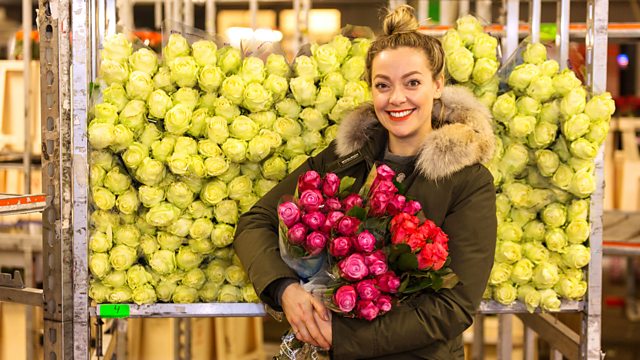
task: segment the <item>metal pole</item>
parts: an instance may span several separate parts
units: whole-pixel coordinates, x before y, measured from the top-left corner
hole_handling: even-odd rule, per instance
[[[423,26],[426,25],[429,17],[429,0],[418,0],[417,9],[417,16],[419,24]]]
[[[557,3],[557,22],[556,45],[558,48],[558,60],[561,70],[566,68],[569,58],[569,35],[570,13],[570,0],[562,0]]]
[[[162,10],[163,3],[162,5],[162,0],[155,0],[154,5],[154,26],[156,29],[160,29],[162,25],[162,15],[163,17]]]
[[[530,11],[530,28],[531,42],[536,43],[540,42],[540,32],[541,10],[541,0],[532,0],[530,3],[529,13]]]
[[[460,17],[469,14],[470,6],[470,1],[468,0],[460,0],[459,2],[458,17]]]
[[[476,14],[479,19],[481,19],[487,23],[491,23],[492,21],[492,6],[491,8],[492,3],[491,0],[477,0],[476,3]]]
[[[31,360],[35,359],[35,350],[37,345],[35,341],[35,333],[36,329],[34,325],[35,318],[34,313],[35,308],[32,306],[25,306],[26,337],[26,359]],[[23,244],[24,270],[24,285],[27,287],[33,287],[33,255],[31,242]]]
[[[484,360],[484,323],[485,315],[478,313],[475,316],[473,327],[472,360]]]
[[[216,9],[215,0],[206,0],[205,9],[205,26],[206,32],[210,34],[214,34],[217,32],[216,27]]]
[[[174,21],[180,21],[181,18],[182,20],[183,14],[183,0],[173,0],[173,13],[172,13]]]
[[[497,353],[497,360],[508,360],[512,359],[512,328],[513,314],[499,314],[498,317],[498,330]]]
[[[535,332],[529,327],[525,325],[524,330],[524,360],[534,360],[535,344]]]
[[[293,0],[293,6],[295,17],[294,37],[293,41],[293,45],[294,53],[296,53],[299,51],[302,44],[301,39],[300,13],[301,9],[301,0]]]
[[[106,13],[107,31],[107,35],[115,34],[116,30],[116,0],[106,0]],[[101,2],[100,0],[97,1]]]
[[[250,19],[250,23],[251,27],[254,31],[257,29],[257,25],[258,5],[258,1],[256,0],[250,0],[249,3]]]
[[[440,1],[440,25],[453,25],[458,16],[457,17],[458,11],[458,5],[456,1]]]
[[[191,358],[191,318],[174,318],[174,360],[187,360]]]
[[[172,5],[172,0],[164,0],[164,20],[173,20],[173,16],[172,11],[173,10]]]
[[[518,46],[519,38],[519,0],[507,0],[507,15],[506,34],[506,38],[507,38],[505,51],[503,53],[503,58],[505,60],[515,52]]]
[[[31,60],[32,54],[31,50],[32,44],[31,38],[32,24],[32,0],[22,0],[23,44],[23,68],[24,90],[24,149],[23,156],[24,194],[31,194],[31,154],[32,150],[31,137],[31,122],[32,118],[31,103]]]
[[[184,0],[184,23],[189,26],[193,27],[194,25],[194,5],[192,0]]]

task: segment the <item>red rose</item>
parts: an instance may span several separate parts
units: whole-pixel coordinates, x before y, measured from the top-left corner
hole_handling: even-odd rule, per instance
[[[344,213],[348,211],[355,206],[360,207],[362,207],[363,203],[363,200],[359,194],[350,194],[345,197],[342,201],[343,209]]]
[[[359,300],[357,303],[357,307],[356,311],[357,313],[357,317],[371,321],[378,316],[379,310],[377,306],[370,300]]]
[[[392,300],[390,296],[382,294],[375,301],[376,306],[377,306],[381,313],[382,312],[387,312],[391,310],[392,306],[391,300]]]
[[[360,224],[360,220],[354,217],[348,216],[342,216],[336,225],[336,229],[338,233],[342,235],[349,236],[354,235]]]
[[[426,270],[431,269],[434,265],[435,261],[434,256],[434,244],[426,244],[422,249],[417,255],[418,265],[419,270]]]
[[[289,228],[299,221],[300,217],[300,210],[296,204],[290,201],[282,203],[278,206],[278,213],[279,217],[283,222],[287,228]]]
[[[370,205],[369,215],[374,216],[380,216],[384,215],[387,205],[392,197],[392,193],[379,192],[375,192],[370,200],[369,207]]]
[[[376,167],[377,174],[376,178],[380,178],[382,180],[392,181],[394,177],[396,174],[394,170],[393,170],[388,166],[384,164],[383,164]]]
[[[408,201],[407,201],[404,207],[403,211],[410,214],[414,215],[418,213],[422,208],[421,204],[419,202],[412,200]]]
[[[388,271],[388,266],[386,262],[381,260],[377,260],[372,263],[368,265],[370,273],[375,276],[383,274]]]
[[[334,295],[334,302],[342,312],[347,313],[351,311],[355,308],[356,304],[357,297],[357,293],[354,287],[350,285],[344,285],[338,289]]]
[[[301,175],[298,180],[298,193],[300,194],[307,190],[319,190],[321,186],[322,182],[320,174],[316,171],[310,170]]]
[[[301,207],[307,211],[314,211],[319,210],[320,206],[323,204],[324,200],[322,194],[319,190],[306,190],[301,193],[299,200],[299,203]]]
[[[366,300],[375,300],[380,295],[380,291],[376,287],[375,280],[371,279],[367,279],[361,281],[357,283],[356,288],[358,294],[361,299]]]
[[[409,237],[415,232],[411,230],[407,230],[404,228],[400,227],[394,231],[392,229],[392,233],[391,242],[394,244],[398,244],[407,243],[409,238]]]
[[[323,250],[327,243],[327,236],[321,232],[315,231],[307,235],[305,243],[305,248],[309,253],[311,255],[317,255]]]
[[[428,220],[425,220],[423,224],[422,224],[418,227],[418,231],[426,237],[432,239],[436,232],[438,228],[436,224],[432,221],[427,219]]]
[[[340,180],[336,174],[332,173],[327,173],[324,178],[322,186],[322,190],[323,194],[327,197],[332,197],[337,196],[340,185]]]
[[[393,217],[390,223],[391,231],[395,231],[399,227],[403,227],[407,230],[412,230],[416,229],[419,223],[419,219],[415,216],[403,212]]]
[[[363,256],[359,254],[352,254],[338,263],[338,267],[340,272],[341,277],[348,281],[358,281],[364,278],[369,274],[368,268],[364,262]]]
[[[419,249],[424,247],[426,243],[426,239],[423,235],[418,232],[413,232],[408,238],[406,243],[411,247],[411,251],[413,252]]]
[[[433,252],[433,258],[434,260],[433,269],[437,271],[441,269],[444,265],[446,261],[448,256],[448,252],[442,245],[438,243],[434,243]]]
[[[386,293],[396,293],[400,285],[400,278],[392,271],[387,271],[387,272],[376,277],[376,284],[380,290]]]
[[[341,236],[342,237],[337,237],[331,240],[329,244],[329,251],[330,255],[334,257],[339,258],[345,257],[350,254],[352,247],[353,240],[349,237]]]
[[[300,245],[304,244],[306,238],[307,232],[307,228],[304,224],[300,223],[296,223],[288,230],[287,235],[289,242],[296,245]]]
[[[448,235],[443,232],[440,228],[437,228],[437,229],[432,237],[433,242],[437,244],[440,244],[444,249],[448,251]]]
[[[302,222],[306,225],[313,230],[317,230],[321,228],[320,227],[324,225],[325,221],[325,215],[318,211],[312,211],[314,212],[307,213],[302,216]]]
[[[355,247],[358,251],[366,253],[370,253],[375,250],[376,240],[375,236],[367,230],[365,230],[356,235]]]
[[[322,231],[326,233],[330,233],[337,223],[344,215],[342,212],[338,211],[332,211],[327,214],[324,225],[321,228]]]
[[[324,200],[324,206],[323,210],[326,212],[333,211],[338,211],[342,209],[342,205],[339,199],[335,198],[329,198]]]
[[[403,209],[405,205],[406,200],[405,196],[399,194],[395,194],[388,204],[386,210],[389,215],[394,216],[400,213]]]

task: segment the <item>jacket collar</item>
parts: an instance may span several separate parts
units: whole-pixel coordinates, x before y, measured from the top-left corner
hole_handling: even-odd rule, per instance
[[[479,102],[470,90],[460,86],[446,86],[442,94],[440,106],[435,102],[432,116],[437,118],[443,105],[445,122],[442,126],[430,132],[425,139],[417,155],[416,167],[422,175],[431,180],[437,180],[446,178],[465,167],[473,164],[486,162],[491,159],[494,149],[494,137],[491,114],[488,108]],[[366,148],[374,154],[380,154],[387,141],[378,141],[386,138],[386,131],[378,121],[371,103],[367,103],[355,110],[342,120],[336,139],[336,152],[341,157],[349,155],[356,151]]]

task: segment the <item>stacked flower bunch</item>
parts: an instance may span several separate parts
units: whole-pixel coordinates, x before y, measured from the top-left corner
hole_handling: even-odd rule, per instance
[[[582,298],[587,288],[582,268],[590,262],[590,251],[586,244],[590,233],[589,212],[590,196],[596,189],[595,174],[595,157],[608,132],[610,119],[614,111],[614,102],[608,93],[593,96],[587,101],[587,93],[580,80],[568,69],[559,72],[558,62],[547,59],[546,47],[541,44],[528,44],[522,54],[524,62],[514,68],[506,80],[511,90],[498,97],[491,109],[496,122],[496,134],[497,146],[495,156],[487,165],[493,174],[497,188],[498,239],[495,262],[486,295],[503,304],[509,304],[520,298],[531,312],[540,306],[543,310],[556,311],[560,309],[560,297],[575,300]]]
[[[226,302],[259,301],[231,246],[238,217],[309,156],[321,151],[335,136],[337,124],[346,112],[370,97],[365,84],[359,80],[364,71],[364,58],[370,41],[338,36],[327,45],[313,46],[311,56],[298,56],[292,69],[282,55],[271,54],[264,58],[242,56],[240,50],[227,46],[219,48],[213,41],[201,40],[191,43],[179,34],[172,34],[163,50],[161,61],[156,53],[146,48],[135,49],[124,33],[105,38],[99,69],[102,102],[94,106],[89,121],[91,213],[90,218],[89,265],[92,276],[90,296],[99,303],[135,302],[140,304],[157,302]]]
[[[447,31],[441,40],[445,53],[445,65],[446,71],[452,83],[463,85],[471,89],[481,102],[491,108],[497,96],[499,88],[499,79],[497,75],[500,64],[497,58],[497,52],[498,42],[496,38],[484,32],[483,27],[479,20],[470,14],[458,19],[454,28]]]
[[[391,309],[393,300],[429,288],[436,290],[455,285],[455,277],[449,268],[445,268],[448,257],[447,236],[432,221],[426,221],[421,225],[416,215],[421,209],[420,204],[401,195],[392,180],[396,174],[387,166],[382,164],[374,170],[359,194],[345,191],[354,183],[352,178],[339,179],[335,174],[327,173],[323,180],[316,171],[308,171],[300,177],[298,188],[299,196],[281,203],[278,210],[281,223],[281,255],[289,265],[311,283],[318,287],[318,278],[328,283],[320,284],[323,289],[328,289],[323,295],[331,309],[342,314],[371,321]],[[328,275],[320,271],[322,267],[317,265],[317,261],[329,264]],[[322,256],[325,249],[329,255],[328,261]],[[290,249],[298,247],[298,251]]]

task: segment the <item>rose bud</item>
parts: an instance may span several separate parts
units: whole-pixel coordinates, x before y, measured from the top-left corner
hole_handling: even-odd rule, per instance
[[[307,235],[305,243],[305,248],[309,253],[311,255],[317,255],[323,250],[326,245],[328,240],[326,235],[318,231],[314,231]]]
[[[287,235],[290,243],[297,245],[303,245],[306,239],[307,233],[307,227],[302,223],[296,223],[288,230]]]
[[[379,310],[377,306],[370,300],[359,300],[357,303],[357,317],[371,321],[378,316]]]
[[[358,281],[366,277],[369,273],[368,268],[364,262],[363,256],[359,254],[352,254],[338,263],[338,267],[340,272],[341,277],[348,281]]]
[[[342,216],[336,225],[336,229],[339,234],[349,236],[354,235],[360,224],[360,220],[354,217],[348,216]]]
[[[350,254],[352,248],[352,244],[353,240],[349,237],[340,236],[342,237],[337,237],[331,240],[329,244],[329,251],[330,255],[334,257],[339,258],[345,257]]]
[[[367,279],[361,281],[356,284],[356,289],[358,294],[361,299],[366,300],[375,300],[380,295],[380,291],[376,287],[375,280],[371,279]]]
[[[317,230],[321,228],[320,227],[324,225],[325,221],[325,215],[318,211],[312,211],[314,212],[307,213],[302,216],[302,222],[306,225],[313,230]]]
[[[327,197],[335,197],[338,193],[340,185],[340,180],[336,174],[332,173],[327,173],[324,178],[322,185],[322,190],[323,194]]]
[[[390,311],[392,307],[391,298],[390,296],[382,294],[375,301],[376,306],[377,306],[381,313],[382,312],[386,312]]]
[[[386,210],[389,215],[394,216],[399,213],[403,210],[405,205],[406,199],[403,195],[397,194],[392,198],[387,205],[387,206]]]
[[[344,215],[342,212],[338,211],[332,211],[327,214],[324,225],[321,228],[322,231],[329,234],[336,224]]]
[[[375,250],[376,240],[375,236],[367,230],[365,230],[357,234],[355,246],[358,251],[366,253],[370,253]]]
[[[333,211],[338,211],[342,209],[342,205],[339,199],[335,198],[331,197],[333,198],[327,198],[324,202],[324,206],[323,210],[326,212]]]
[[[324,200],[322,194],[319,190],[306,190],[301,193],[299,200],[299,203],[302,208],[307,211],[314,211],[319,210],[320,206],[322,205]]]
[[[355,308],[357,299],[357,294],[356,290],[353,286],[349,285],[344,285],[339,288],[334,295],[334,302],[342,312],[347,313],[351,311]]]
[[[369,269],[369,271],[372,275],[377,276],[383,274],[388,271],[388,266],[386,262],[381,260],[377,260],[372,263],[372,264],[368,265]]]
[[[320,190],[322,182],[320,174],[316,171],[310,170],[301,175],[298,180],[298,193],[300,194],[307,190]]]
[[[390,201],[392,196],[390,193],[381,192],[377,192],[373,194],[370,200],[370,206],[369,215],[374,216],[380,216],[384,215],[388,202]]]
[[[375,178],[379,178],[382,180],[392,181],[394,177],[396,174],[394,170],[393,170],[388,166],[384,164],[377,166],[377,177]]]
[[[370,254],[364,256],[365,262],[366,265],[369,266],[378,261],[381,261],[386,262],[386,256],[383,250],[378,250]]]
[[[396,293],[400,285],[400,278],[392,271],[387,271],[387,272],[376,277],[376,284],[380,290],[386,293]]]
[[[423,224],[422,224],[418,227],[418,231],[422,234],[427,238],[433,238],[436,234],[439,228],[437,227],[433,221],[426,219],[428,220],[425,220]]]
[[[290,201],[282,203],[278,206],[278,213],[279,217],[283,222],[288,229],[294,224],[299,221],[300,217],[300,210],[296,204]]]
[[[344,213],[348,211],[355,206],[360,207],[362,207],[363,203],[363,200],[359,194],[350,194],[347,196],[342,200],[343,209]]]
[[[421,204],[418,202],[414,200],[410,200],[406,202],[406,203],[403,210],[405,212],[414,215],[418,213],[422,208]]]

